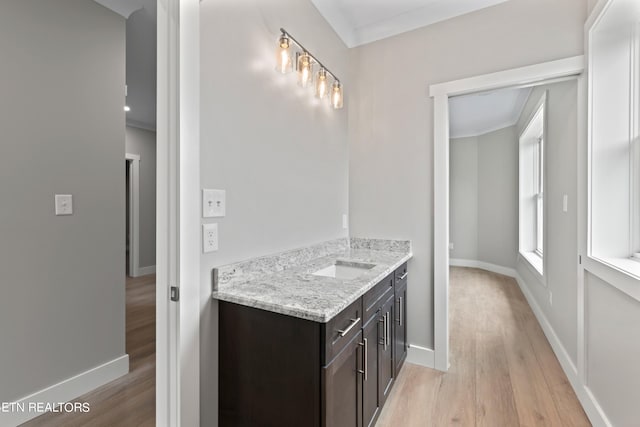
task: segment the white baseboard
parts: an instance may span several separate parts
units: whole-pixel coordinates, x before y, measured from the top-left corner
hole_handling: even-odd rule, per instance
[[[579,378],[576,367],[544,313],[530,291],[525,281],[516,273],[515,277],[518,284],[525,297],[533,311],[542,329],[571,384],[589,419],[594,426],[599,427],[599,426],[608,427],[612,426],[603,410],[589,389]]]
[[[155,274],[156,270],[156,266],[154,264],[153,266],[141,267],[140,266],[137,270],[137,277],[151,274]]]
[[[25,408],[24,411],[6,412],[0,412],[0,425],[5,426],[16,426],[43,414],[43,412],[29,411],[29,403],[45,403],[56,404],[68,402],[78,397],[126,374],[129,372],[129,356],[126,354],[120,357],[39,391],[16,401],[13,407],[17,409]]]
[[[430,368],[434,368],[435,364],[435,354],[434,350],[419,346],[410,344],[408,350],[407,358],[406,360],[407,362],[419,365]]]
[[[501,266],[493,264],[475,260],[455,259],[450,259],[450,266],[465,267],[477,268],[504,275],[511,277],[516,278],[517,274],[516,270],[511,268]]]

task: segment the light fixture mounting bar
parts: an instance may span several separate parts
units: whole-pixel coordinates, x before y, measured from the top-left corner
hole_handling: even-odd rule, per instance
[[[307,53],[312,59],[330,75],[338,82],[341,80],[333,73],[323,64],[308,50],[300,43],[288,32],[284,28],[280,28],[281,33],[286,36],[298,46],[302,51]]]

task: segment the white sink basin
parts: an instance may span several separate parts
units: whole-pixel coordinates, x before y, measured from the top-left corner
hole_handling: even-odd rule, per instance
[[[341,279],[354,279],[374,267],[375,267],[375,264],[361,263],[357,263],[351,262],[349,263],[338,261],[336,263],[327,267],[312,273],[313,275]]]

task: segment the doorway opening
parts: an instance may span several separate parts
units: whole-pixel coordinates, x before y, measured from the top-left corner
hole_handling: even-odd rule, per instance
[[[468,78],[430,86],[430,96],[434,98],[434,309],[435,331],[435,368],[446,372],[449,368],[449,318],[450,214],[449,210],[450,188],[450,127],[449,106],[451,97],[512,87],[527,87],[542,82],[550,82],[556,79],[564,79],[580,75],[584,69],[584,58],[580,56]]]

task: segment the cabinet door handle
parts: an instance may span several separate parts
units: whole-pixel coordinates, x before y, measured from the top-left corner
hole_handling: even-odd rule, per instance
[[[387,345],[389,345],[389,343],[391,340],[391,325],[390,318],[391,312],[387,312],[387,320],[388,318],[387,327]]]
[[[337,330],[341,337],[343,337],[349,333],[349,331],[355,327],[361,319],[359,318],[355,318],[357,319],[351,319],[351,323],[352,322],[346,329],[342,330]]]
[[[408,272],[406,272],[397,280],[403,280],[408,276]]]
[[[387,350],[388,342],[388,314],[390,313],[386,312],[384,316],[384,347],[385,351]]]
[[[364,365],[364,381],[368,381],[368,342],[367,338],[364,338],[364,350],[363,354],[364,360],[363,367]]]
[[[403,322],[403,296],[399,297],[399,325],[402,326]]]
[[[363,360],[362,364],[364,369],[362,370],[357,370],[357,372],[364,375],[364,381],[367,381],[368,377],[368,361],[367,363],[368,355],[368,342],[367,338],[362,339],[365,342],[358,343],[358,345],[364,348],[363,353]]]

